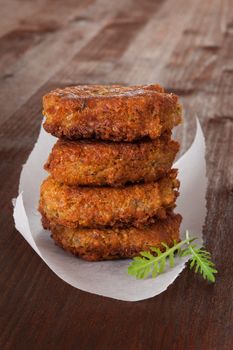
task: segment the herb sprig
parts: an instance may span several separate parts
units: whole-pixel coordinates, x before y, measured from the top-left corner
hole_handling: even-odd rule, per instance
[[[215,282],[215,275],[217,271],[214,264],[211,260],[211,254],[203,248],[191,243],[197,239],[195,238],[190,239],[188,230],[186,233],[186,238],[178,243],[174,240],[174,245],[170,248],[166,243],[162,243],[165,249],[163,253],[159,248],[150,247],[151,252],[147,251],[140,252],[140,256],[135,257],[131,263],[128,268],[128,274],[134,276],[138,279],[142,279],[146,278],[150,275],[154,278],[158,275],[164,272],[165,268],[168,264],[172,268],[175,264],[175,254],[181,257],[189,256],[190,265],[189,263],[190,270],[194,268],[195,273],[200,273],[204,279],[206,279],[211,282]],[[156,255],[151,254],[156,252]]]

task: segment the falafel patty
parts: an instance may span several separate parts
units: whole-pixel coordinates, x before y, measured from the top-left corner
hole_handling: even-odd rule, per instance
[[[178,97],[171,93],[165,93],[163,88],[159,85],[133,86],[129,87],[116,85],[80,85],[52,91],[43,97],[43,113],[46,118],[44,125],[45,130],[55,136],[60,138],[64,137],[70,139],[94,138],[103,140],[122,141],[132,141],[144,137],[148,137],[154,139],[161,135],[165,130],[170,130],[181,122],[181,106],[178,102]]]
[[[81,185],[96,186],[101,185],[122,186],[127,183],[132,183],[142,181],[146,183],[155,181],[166,174],[170,169],[177,153],[179,149],[179,143],[170,139],[170,135],[164,135],[153,141],[142,141],[134,143],[119,143],[99,141],[71,141],[59,140],[54,146],[46,164],[45,168],[52,176],[56,181],[69,185]]]
[[[84,228],[80,229],[74,228],[69,228],[51,223],[46,218],[42,218],[43,225],[45,229],[50,229],[52,233],[51,236],[59,246],[77,256],[89,261],[109,260],[134,257],[140,253],[140,251],[148,250],[149,251],[152,246],[164,250],[164,246],[160,243],[165,243],[170,246],[174,245],[174,241],[179,241],[179,229],[182,218],[181,215],[169,214],[165,220],[155,222],[154,224],[138,228],[132,227],[114,228],[104,228],[100,229]]]
[[[142,184],[130,185],[123,188],[97,187],[86,187],[68,186],[57,182],[52,177],[48,177],[41,185],[41,193],[39,207],[40,212],[47,217],[48,220],[67,227],[98,227],[130,224],[136,226],[150,222],[157,218],[166,218],[167,213],[167,209],[174,207],[176,198],[178,194],[177,190],[180,182],[176,179],[177,171],[173,169],[168,175],[157,182],[146,184]]]

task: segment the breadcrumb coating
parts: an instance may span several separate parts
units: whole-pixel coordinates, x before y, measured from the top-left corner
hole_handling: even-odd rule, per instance
[[[177,172],[174,168],[168,175],[157,182],[146,184],[142,184],[130,185],[123,188],[97,187],[86,187],[68,186],[57,182],[52,177],[48,177],[41,185],[41,189],[39,209],[42,214],[46,216],[49,221],[68,227],[96,227],[120,225],[130,225],[137,226],[151,222],[156,218],[164,219],[167,215],[167,210],[174,207],[176,198],[178,194],[177,189],[179,186],[179,182],[176,178]]]
[[[181,122],[181,117],[182,109],[177,96],[171,93],[165,93],[164,89],[159,85],[133,86],[129,87],[116,85],[83,85],[68,87],[52,91],[43,97],[43,113],[46,118],[44,125],[45,130],[55,136],[61,138],[75,139],[92,138],[115,141],[131,141],[142,138],[147,137],[154,139],[158,137],[167,130],[170,130]]]
[[[142,251],[147,250],[149,251],[151,246],[159,248],[163,251],[164,247],[160,244],[163,242],[170,246],[174,245],[174,240],[179,242],[179,229],[182,217],[178,214],[169,214],[165,220],[158,220],[154,223],[150,225],[137,228],[133,227],[129,227],[115,228],[117,227],[99,229],[89,228],[69,228],[52,223],[44,217],[42,221],[45,229],[50,229],[54,240],[59,246],[77,256],[89,261],[109,260],[127,258],[131,258],[137,255]]]
[[[153,141],[143,141],[132,143],[119,143],[99,141],[73,141],[59,140],[54,146],[46,164],[45,168],[52,176],[56,181],[69,185],[78,185],[97,186],[101,185],[122,186],[128,183],[133,183],[142,181],[146,183],[158,180],[169,171],[179,149],[179,143],[170,139],[170,135],[165,135]]]

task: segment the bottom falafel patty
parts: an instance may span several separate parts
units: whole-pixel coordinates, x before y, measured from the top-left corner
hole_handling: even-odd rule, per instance
[[[164,250],[162,242],[170,246],[174,245],[174,241],[179,241],[179,229],[182,218],[181,215],[170,213],[165,220],[158,220],[153,224],[137,228],[133,227],[92,229],[93,228],[84,228],[80,229],[74,228],[69,228],[59,225],[57,225],[43,217],[42,222],[45,229],[50,229],[52,234],[51,236],[57,244],[65,250],[70,252],[80,258],[90,261],[111,260],[116,259],[131,258],[138,255],[141,251],[145,250],[149,251],[151,246]]]

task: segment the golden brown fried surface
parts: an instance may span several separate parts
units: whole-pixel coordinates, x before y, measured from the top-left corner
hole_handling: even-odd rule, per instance
[[[47,117],[44,126],[45,130],[55,136],[72,139],[93,138],[116,141],[130,141],[144,137],[156,138],[166,130],[170,130],[181,122],[181,108],[176,95],[165,93],[163,89],[159,85],[137,86],[126,87],[114,85],[110,86],[96,85],[79,86],[69,87],[52,91],[43,97],[43,114]]]
[[[57,182],[51,177],[47,178],[42,184],[39,209],[42,214],[46,216],[49,221],[69,227],[97,227],[130,224],[135,226],[152,221],[155,217],[166,218],[166,210],[175,206],[175,201],[178,194],[176,190],[180,183],[176,178],[177,170],[172,170],[168,175],[157,182],[146,184],[140,184],[127,186],[123,188],[95,187],[77,187],[64,185]]]
[[[167,173],[170,169],[174,160],[175,156],[179,149],[179,142],[172,141],[169,135],[165,135],[153,141],[142,141],[135,143],[119,143],[95,141],[67,141],[59,140],[55,145],[44,168],[53,176],[56,181],[69,185],[103,185],[120,186],[126,183],[132,183],[141,181],[148,182],[155,181]]]
[[[107,260],[125,258],[130,258],[136,256],[141,250],[149,250],[150,247],[156,247],[162,250],[164,248],[161,244],[162,241],[172,247],[174,240],[179,241],[179,229],[182,217],[179,215],[170,214],[165,220],[157,221],[151,225],[138,228],[132,227],[119,228],[87,229],[67,228],[63,226],[55,225],[44,218],[42,220],[44,228],[50,229],[52,233],[52,237],[58,245],[77,256],[90,261]]]

